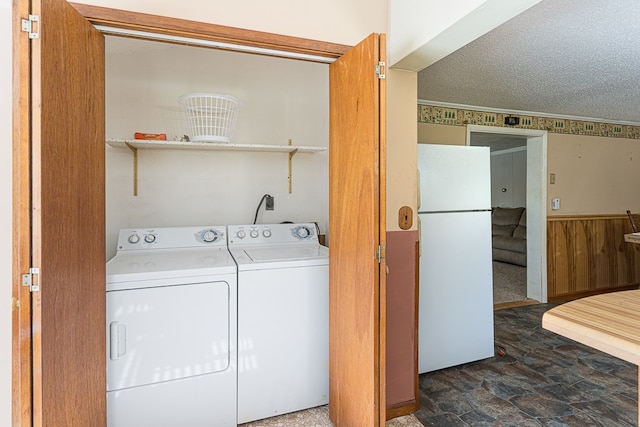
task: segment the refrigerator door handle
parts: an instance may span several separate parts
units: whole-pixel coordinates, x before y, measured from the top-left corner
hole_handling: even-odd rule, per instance
[[[418,256],[421,257],[422,253],[422,241],[421,224],[421,220],[419,215],[417,215],[417,222],[418,240],[418,244],[419,242],[418,249]]]
[[[420,176],[420,170],[421,169],[417,168],[417,209],[418,213],[420,209],[421,197]]]
[[[418,211],[418,215],[423,214],[439,214],[460,213],[465,213],[486,212],[490,212],[493,210],[489,208],[485,208],[487,209],[480,209],[458,210],[452,210],[430,211]]]

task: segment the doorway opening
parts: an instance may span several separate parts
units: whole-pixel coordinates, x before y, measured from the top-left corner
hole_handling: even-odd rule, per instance
[[[547,131],[470,125],[467,128],[466,145],[489,145],[507,153],[519,153],[515,158],[520,158],[524,152],[526,156],[521,160],[515,160],[518,165],[524,164],[526,168],[526,182],[524,190],[524,205],[526,212],[526,298],[538,301],[543,303],[547,302],[546,255],[546,201],[547,197],[546,176],[547,164],[546,160],[547,146]],[[511,203],[523,204],[518,195],[512,195]]]

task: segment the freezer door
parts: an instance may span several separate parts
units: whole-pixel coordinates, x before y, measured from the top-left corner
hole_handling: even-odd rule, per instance
[[[490,152],[488,147],[452,146],[446,145],[418,144],[418,158],[420,201],[419,212],[440,212],[491,209],[491,183]]]
[[[474,212],[426,214],[419,215],[421,226],[420,289],[419,302],[419,374],[494,356],[493,315],[493,302],[490,212]]]

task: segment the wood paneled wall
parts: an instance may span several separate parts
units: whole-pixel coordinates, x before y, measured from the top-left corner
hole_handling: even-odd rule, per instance
[[[640,285],[640,245],[624,242],[624,234],[632,231],[628,217],[624,215],[595,215],[591,216],[568,216],[548,217],[547,230],[547,259],[548,301],[571,299],[617,290],[636,288]],[[640,223],[639,215],[635,215],[635,223]]]

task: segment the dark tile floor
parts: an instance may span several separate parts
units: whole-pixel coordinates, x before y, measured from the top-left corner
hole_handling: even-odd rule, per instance
[[[554,305],[542,304],[495,311],[495,342],[506,350],[505,355],[421,375],[419,379],[421,409],[413,414],[426,426],[580,426],[636,426],[638,417],[638,368],[634,365],[582,345],[541,328],[541,315]]]

